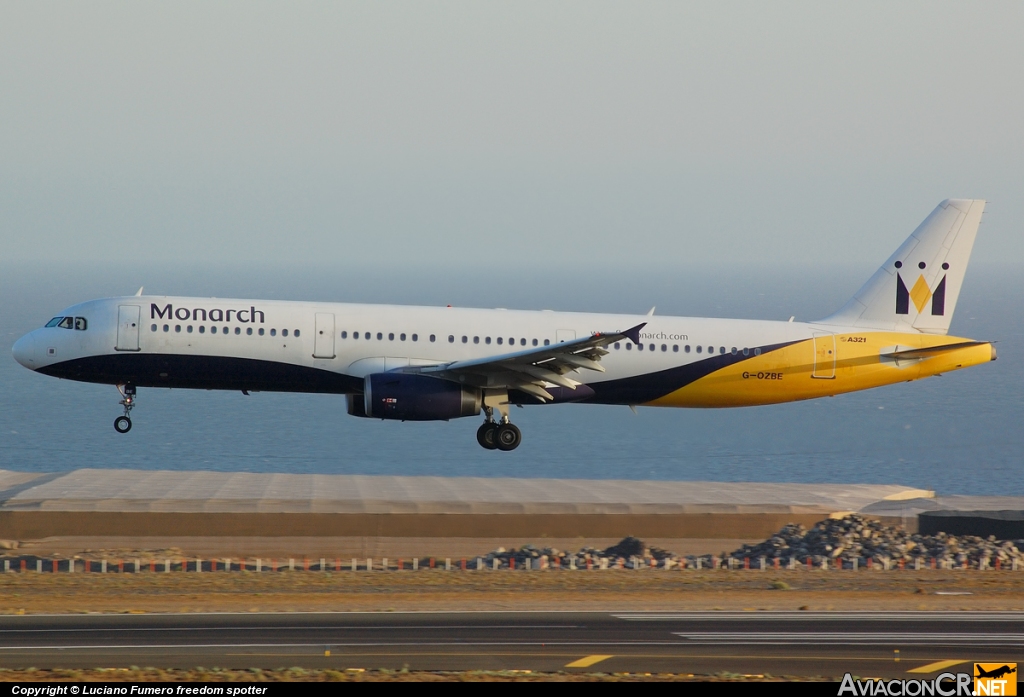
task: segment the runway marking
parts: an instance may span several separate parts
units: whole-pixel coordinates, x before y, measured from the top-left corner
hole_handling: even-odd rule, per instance
[[[420,630],[424,629],[445,630],[459,629],[463,630],[472,629],[578,629],[581,625],[520,625],[502,624],[500,625],[398,625],[384,626],[356,625],[322,626],[318,625],[284,626],[194,627],[189,626],[183,627],[94,627],[59,629],[41,628],[9,629],[0,629],[0,634],[37,633],[46,633],[131,632],[174,632],[185,631],[190,632],[207,631],[308,631],[312,630],[321,631],[329,630],[342,631]]]
[[[914,645],[941,644],[978,644],[1017,645],[1024,644],[1024,634],[912,633],[790,632],[769,633],[761,632],[672,632],[685,639],[713,644],[795,644],[826,643],[851,645],[864,644],[897,644]]]
[[[872,656],[863,656],[767,655],[678,653],[628,653],[615,655],[621,659],[667,659],[678,660],[682,659],[751,660],[768,660],[789,662],[804,661],[853,662],[891,664],[891,658]],[[503,652],[381,652],[332,652],[332,658],[397,658],[408,657],[431,658],[445,657],[454,658],[498,657],[523,658],[566,658],[579,654],[565,653]],[[226,653],[225,656],[250,657],[283,657],[300,655],[295,653]],[[309,656],[320,656],[316,652]]]
[[[908,673],[930,673],[945,669],[953,666],[968,662],[965,660],[944,660],[925,665],[909,670]]]
[[[760,622],[766,620],[805,621],[836,620],[849,621],[932,621],[947,620],[960,622],[1024,622],[1024,613],[1015,612],[965,613],[957,611],[943,612],[816,612],[809,611],[791,612],[764,611],[754,612],[737,612],[719,611],[714,612],[664,613],[623,613],[611,614],[615,618],[630,621],[747,621]]]
[[[612,655],[590,655],[569,663],[563,666],[567,668],[586,668],[613,657]]]

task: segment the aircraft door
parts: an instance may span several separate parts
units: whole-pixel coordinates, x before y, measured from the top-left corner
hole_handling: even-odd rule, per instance
[[[316,313],[315,317],[314,358],[331,359],[335,358],[335,317],[333,313]]]
[[[118,324],[115,351],[140,351],[139,336],[140,305],[118,306]]]
[[[814,367],[811,377],[821,379],[835,379],[835,374],[836,357],[835,350],[835,335],[830,333],[816,333],[813,338],[814,348]]]
[[[575,330],[559,329],[556,333],[556,343],[560,343],[568,341],[576,340],[576,334]]]

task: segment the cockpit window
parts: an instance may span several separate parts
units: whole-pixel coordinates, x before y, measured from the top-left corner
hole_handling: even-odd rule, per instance
[[[56,327],[64,318],[59,316],[50,320],[44,327],[49,328]]]
[[[74,328],[77,330],[81,330],[83,331],[87,329],[87,319],[83,317],[75,317],[75,323]]]
[[[73,328],[74,321],[74,317],[64,317],[57,325],[58,327],[63,328],[69,329]]]

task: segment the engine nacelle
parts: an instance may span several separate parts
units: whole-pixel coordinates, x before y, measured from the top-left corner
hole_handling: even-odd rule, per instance
[[[455,418],[478,415],[481,410],[482,398],[480,390],[466,387],[450,381],[422,375],[397,373],[377,373],[364,378],[363,413],[355,415],[386,419],[414,421],[449,420]],[[359,397],[354,397],[349,406],[349,413],[354,413],[355,402]]]

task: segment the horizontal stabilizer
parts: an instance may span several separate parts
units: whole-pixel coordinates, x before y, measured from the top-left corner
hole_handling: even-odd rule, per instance
[[[883,358],[902,359],[922,359],[929,358],[942,353],[965,348],[990,344],[990,342],[978,341],[967,341],[958,343],[931,347],[910,349],[881,354]]]

